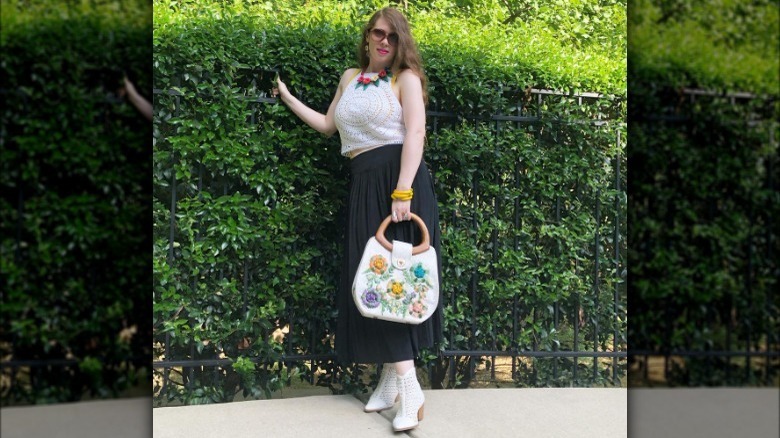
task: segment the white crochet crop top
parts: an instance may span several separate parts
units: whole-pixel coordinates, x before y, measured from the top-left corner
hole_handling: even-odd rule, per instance
[[[335,110],[335,123],[340,135],[342,145],[341,154],[348,157],[353,150],[368,149],[388,144],[403,143],[406,133],[401,106],[391,87],[394,78],[386,80],[378,80],[365,86],[357,83],[361,75],[357,74],[347,83]],[[366,73],[362,76],[373,79],[378,73]]]

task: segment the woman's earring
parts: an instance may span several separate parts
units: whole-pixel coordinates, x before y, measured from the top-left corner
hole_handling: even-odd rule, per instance
[[[366,44],[364,47],[365,52],[368,53],[369,51],[369,46]]]

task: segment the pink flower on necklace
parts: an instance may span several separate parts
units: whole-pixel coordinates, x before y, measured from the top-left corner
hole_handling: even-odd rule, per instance
[[[362,84],[364,91],[368,86],[369,84],[373,84],[378,87],[379,85],[379,80],[383,81],[388,82],[388,78],[392,78],[392,74],[388,66],[373,77],[369,78],[364,76],[362,71],[357,81],[356,88],[359,88]]]

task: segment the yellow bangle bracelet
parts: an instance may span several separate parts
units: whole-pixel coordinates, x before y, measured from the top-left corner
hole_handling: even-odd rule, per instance
[[[404,201],[411,200],[413,197],[413,189],[408,189],[410,190],[395,190],[391,195],[391,199]]]

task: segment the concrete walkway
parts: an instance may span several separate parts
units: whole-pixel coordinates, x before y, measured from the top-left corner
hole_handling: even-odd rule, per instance
[[[317,396],[292,399],[243,402],[219,405],[160,408],[153,411],[154,438],[222,437],[227,436],[300,437],[308,436],[342,438],[357,438],[407,436],[422,438],[435,437],[509,437],[518,436],[541,437],[563,437],[567,436],[617,438],[626,436],[626,389],[470,389],[466,390],[426,390],[425,418],[417,429],[404,433],[393,433],[391,424],[397,408],[380,413],[367,414],[362,411],[364,402],[352,396]]]
[[[157,438],[201,438],[234,436],[251,437],[419,437],[570,437],[629,437],[648,438],[673,437],[731,438],[736,437],[780,438],[780,389],[703,388],[697,389],[652,389],[550,388],[519,389],[426,390],[425,418],[417,429],[404,433],[392,433],[391,422],[396,409],[379,414],[362,413],[363,401],[351,396],[318,395],[306,397],[152,409],[151,399],[143,398],[38,406],[4,408],[0,410],[1,423],[0,434],[3,438],[99,438],[137,438],[153,436]]]
[[[679,437],[692,438],[780,438],[780,388],[692,388],[680,389],[656,388],[654,389],[631,389],[628,393],[629,436],[645,438]]]
[[[148,438],[152,436],[151,419],[152,421],[151,398],[131,398],[122,399],[17,407],[0,408],[0,437],[5,438]]]

